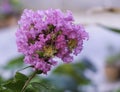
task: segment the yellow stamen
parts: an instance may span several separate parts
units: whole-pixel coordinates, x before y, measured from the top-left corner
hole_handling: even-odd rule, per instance
[[[75,39],[70,39],[68,42],[68,46],[70,50],[74,49],[77,45],[77,40]]]
[[[56,52],[55,48],[52,46],[46,46],[42,49],[44,49],[44,56],[46,57],[50,57],[54,56],[54,55]]]

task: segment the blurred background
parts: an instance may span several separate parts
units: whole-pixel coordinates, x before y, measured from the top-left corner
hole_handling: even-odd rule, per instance
[[[49,83],[54,86],[55,86],[55,90],[50,92],[120,92],[120,43],[119,45],[120,39],[120,0],[70,0],[72,1],[66,0],[56,0],[52,1],[48,0],[0,0],[0,84],[14,76],[15,72],[20,69],[28,65],[23,64],[23,60],[24,56],[17,52],[15,33],[18,27],[17,22],[19,19],[23,10],[26,8],[35,10],[39,9],[40,10],[44,10],[50,8],[56,9],[57,8],[61,9],[62,11],[71,10],[73,13],[74,18],[76,23],[80,23],[84,25],[86,30],[89,34],[89,40],[85,42],[83,52],[82,50],[81,54],[76,57],[75,58],[74,56],[75,60],[72,64],[67,64],[69,65],[63,64],[60,60],[60,64],[56,67],[46,76],[42,76],[36,77],[35,81],[40,81],[44,82]],[[23,72],[25,72],[29,75],[32,70],[27,69],[29,70],[25,71]],[[34,92],[41,92],[39,91],[33,91]],[[47,92],[45,91],[41,91],[42,92]],[[38,90],[40,90],[40,88],[38,88]]]

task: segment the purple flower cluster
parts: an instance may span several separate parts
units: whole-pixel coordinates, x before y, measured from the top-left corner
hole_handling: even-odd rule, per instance
[[[57,61],[54,60],[55,57],[59,58],[65,62],[68,63],[72,61],[73,60],[73,56],[70,54],[72,54],[76,55],[80,53],[83,47],[83,40],[88,39],[88,35],[85,31],[82,25],[76,25],[73,23],[74,21],[72,14],[69,10],[65,14],[58,9],[52,10],[54,9],[51,9],[43,11],[37,10],[39,11],[34,11],[25,9],[18,24],[19,24],[19,28],[16,34],[17,40],[17,44],[19,52],[22,52],[25,56],[25,57],[24,61],[29,64],[33,66],[36,70],[40,70],[44,73],[47,73],[51,68],[51,66],[56,65]]]

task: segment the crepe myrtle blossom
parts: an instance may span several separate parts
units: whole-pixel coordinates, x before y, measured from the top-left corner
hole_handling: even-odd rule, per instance
[[[75,24],[73,23],[74,21],[72,14],[69,10],[65,13],[58,9],[51,9],[43,11],[40,10],[36,11],[29,10],[25,9],[18,23],[19,25],[19,27],[16,33],[18,51],[24,54],[25,56],[24,61],[29,64],[33,66],[36,70],[40,70],[41,71],[45,74],[49,71],[50,71],[51,67],[52,66],[56,65],[57,61],[54,60],[55,57],[59,58],[64,61],[62,62],[68,63],[72,61],[73,61],[73,56],[70,54],[72,54],[76,55],[80,53],[83,47],[83,41],[86,39],[88,39],[88,35],[81,24]]]

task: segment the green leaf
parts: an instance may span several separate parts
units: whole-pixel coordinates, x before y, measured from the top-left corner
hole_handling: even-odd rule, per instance
[[[74,72],[74,70],[71,64],[64,64],[59,66],[52,72],[56,74],[61,74],[72,75]]]
[[[35,88],[34,90],[30,84],[26,89],[25,92],[37,92]]]
[[[84,66],[84,70],[88,70],[88,69],[92,71],[92,72],[96,72],[98,70],[96,68],[91,62],[88,58],[83,58],[81,61],[83,62],[79,62],[74,65],[77,66],[77,64],[80,68],[81,69],[80,63],[81,64]]]
[[[0,78],[0,83],[4,82],[5,80],[1,75]]]
[[[40,92],[49,92],[54,89],[53,88],[51,85],[48,85],[44,83],[32,82],[31,84],[33,88],[38,90]]]
[[[2,89],[4,90],[0,90],[0,92],[14,92],[12,90],[6,89]]]
[[[3,88],[1,84],[0,87],[0,91],[4,89]]]
[[[25,83],[28,79],[29,78],[25,75],[21,73],[17,72],[16,73],[14,79],[13,79],[9,81],[2,85],[7,89],[9,89],[13,91],[14,92],[20,92],[23,87]]]
[[[65,64],[61,65],[58,67],[53,71],[54,74],[65,75],[72,77],[74,81],[77,81],[75,82],[79,85],[85,85],[90,83],[90,81],[84,74],[85,70],[88,69],[87,66],[82,62],[78,62],[80,63],[72,64]]]
[[[54,88],[55,92],[56,92],[57,89],[57,92],[58,92],[59,89],[59,92],[64,92],[66,90],[71,90],[71,92],[78,92],[76,90],[78,86],[77,85],[77,84],[74,79],[70,76],[57,74],[57,75],[48,76],[50,77],[45,80],[42,82],[46,83],[46,80],[50,85],[54,84],[56,86]],[[68,84],[69,84],[69,85],[68,86]]]
[[[4,68],[7,69],[12,69],[19,68],[23,66],[23,62],[24,56],[20,56],[18,57],[13,59],[8,62]]]
[[[120,33],[120,29],[107,26],[101,24],[97,24],[100,26],[111,31],[115,32]]]
[[[29,78],[25,75],[19,72],[16,72],[15,79],[16,80],[20,80],[27,81],[28,79]]]
[[[11,81],[3,85],[5,87],[8,89],[12,90],[14,92],[20,92],[25,83],[25,82],[21,80],[13,81],[15,80]]]

